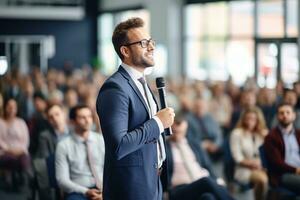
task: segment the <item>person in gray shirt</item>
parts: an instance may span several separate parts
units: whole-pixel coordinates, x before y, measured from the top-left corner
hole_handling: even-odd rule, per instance
[[[54,166],[54,162],[52,162],[51,166],[47,165],[47,160],[49,159],[54,160],[49,157],[54,157],[56,147],[58,142],[65,137],[69,135],[69,128],[67,123],[66,114],[62,105],[57,103],[48,105],[46,110],[47,120],[50,126],[41,133],[38,138],[38,146],[36,154],[33,160],[33,164],[39,196],[40,199],[47,200],[54,200],[57,192],[56,192],[55,188],[52,187],[48,171],[50,167]]]
[[[74,127],[74,131],[71,131],[70,135],[59,142],[57,146],[55,157],[55,163],[56,177],[59,187],[67,194],[65,199],[68,200],[85,200],[89,199],[98,200],[102,200],[102,181],[104,161],[104,141],[101,134],[91,131],[92,124],[93,122],[91,109],[85,105],[78,105],[70,110],[70,119]]]

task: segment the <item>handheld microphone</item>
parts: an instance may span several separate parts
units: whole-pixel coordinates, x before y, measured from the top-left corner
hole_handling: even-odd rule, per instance
[[[156,78],[156,86],[158,90],[159,96],[161,107],[161,109],[167,108],[166,96],[165,87],[165,81],[163,77],[160,77]],[[165,135],[170,136],[168,135],[172,135],[172,131],[170,127],[165,129]]]

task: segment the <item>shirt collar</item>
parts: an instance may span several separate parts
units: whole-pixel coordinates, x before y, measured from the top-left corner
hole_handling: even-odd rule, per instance
[[[295,129],[293,126],[293,128],[290,132],[286,132],[283,127],[279,125],[280,126],[278,126],[280,131],[282,134],[283,135],[291,135],[295,133]]]
[[[54,130],[56,135],[58,136],[61,135],[61,136],[64,135],[68,135],[69,133],[69,129],[67,125],[62,133],[61,133],[56,130],[57,129]]]
[[[144,77],[144,74],[137,70],[135,68],[124,63],[121,64],[122,66],[127,72],[133,80],[137,80],[142,77]]]
[[[75,133],[72,133],[72,135],[75,141],[79,143],[85,143],[87,141],[88,142],[92,142],[93,141],[93,137],[92,136],[91,131],[90,131],[87,139],[86,140]]]

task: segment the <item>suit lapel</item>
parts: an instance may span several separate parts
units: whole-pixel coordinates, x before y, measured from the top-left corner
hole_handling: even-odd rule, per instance
[[[122,74],[124,78],[125,77],[127,79],[129,84],[132,88],[136,94],[137,95],[144,106],[146,110],[148,113],[149,115],[149,109],[142,95],[134,82],[130,76],[122,66],[120,66],[118,70],[118,72]]]

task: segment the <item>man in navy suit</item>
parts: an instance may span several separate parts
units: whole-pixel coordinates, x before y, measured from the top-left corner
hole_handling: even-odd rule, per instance
[[[118,70],[110,77],[106,80],[99,93],[97,100],[97,109],[105,142],[105,159],[103,185],[103,196],[105,200],[162,200],[162,185],[159,177],[161,173],[163,164],[166,157],[163,133],[165,128],[170,127],[173,123],[175,114],[173,108],[166,108],[159,111],[153,95],[145,82],[144,72],[146,68],[154,66],[154,62],[153,55],[155,47],[155,43],[144,28],[144,23],[142,19],[138,18],[132,18],[117,25],[113,34],[112,39],[115,50],[122,61],[122,63]]]

